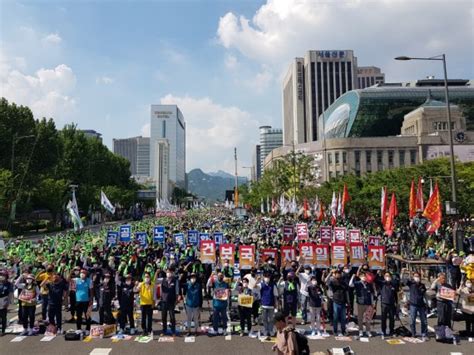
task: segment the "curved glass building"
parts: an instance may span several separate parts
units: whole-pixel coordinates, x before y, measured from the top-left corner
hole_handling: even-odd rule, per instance
[[[326,139],[337,138],[362,137],[379,137],[396,136],[400,134],[404,116],[423,104],[429,98],[440,101],[445,101],[444,87],[387,87],[373,87],[350,91],[341,96],[319,117],[322,134]],[[457,105],[461,110],[466,120],[466,130],[474,130],[474,87],[466,86],[449,87],[450,104]]]

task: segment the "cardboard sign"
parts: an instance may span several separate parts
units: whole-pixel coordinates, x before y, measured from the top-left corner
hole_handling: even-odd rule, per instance
[[[116,333],[116,326],[115,324],[113,325],[95,325],[91,326],[90,335],[93,338],[103,338],[110,337]]]
[[[334,266],[345,265],[347,261],[346,248],[346,247],[345,243],[333,243],[331,247],[331,262],[332,266]]]
[[[209,233],[199,233],[199,240],[201,241],[206,240],[210,240],[210,236]]]
[[[297,238],[298,241],[306,241],[309,237],[308,227],[306,223],[298,223],[300,224],[296,224]]]
[[[147,233],[145,232],[136,232],[135,235],[135,240],[142,246],[146,246],[147,244]]]
[[[165,227],[163,226],[155,226],[153,229],[153,242],[155,243],[162,244],[164,243],[165,235]]]
[[[188,233],[188,243],[192,244],[193,246],[197,246],[198,244],[198,237],[199,235],[197,231],[195,230],[189,230]]]
[[[219,288],[220,289],[215,289],[214,294],[214,299],[223,301],[227,301],[229,296],[229,289]]]
[[[262,249],[260,252],[260,260],[261,262],[265,262],[269,256],[270,257],[274,259],[275,264],[278,260],[278,250],[276,249],[266,248],[268,249]]]
[[[224,243],[224,236],[222,232],[214,232],[213,234],[216,245],[220,245]]]
[[[293,241],[294,237],[294,227],[291,225],[285,225],[283,228],[283,233],[284,241]]]
[[[439,297],[446,300],[453,301],[455,300],[456,295],[456,291],[452,289],[447,287],[441,286],[440,290],[439,291]]]
[[[380,240],[381,238],[377,236],[369,236],[368,241],[368,245],[380,246]]]
[[[119,233],[115,231],[108,231],[107,234],[107,244],[110,248],[110,246],[114,246],[117,244],[119,236]]]
[[[174,234],[175,243],[180,246],[183,246],[185,243],[185,238],[183,233],[176,233],[178,234]]]
[[[368,262],[370,269],[384,269],[385,265],[385,247],[383,246],[379,246],[369,245],[368,248]]]
[[[330,244],[332,240],[332,227],[330,226],[324,226],[320,227],[320,232],[321,244]]]
[[[215,242],[210,240],[201,240],[200,245],[200,259],[203,264],[214,264],[216,261],[216,249]]]
[[[254,296],[250,295],[239,294],[238,299],[238,304],[239,306],[248,308],[252,308],[253,304],[253,297]]]
[[[350,243],[354,243],[361,242],[361,233],[359,229],[353,229],[348,231],[349,237],[349,241]]]
[[[130,242],[131,240],[131,225],[124,225],[120,226],[120,242]]]
[[[296,250],[294,247],[290,246],[282,246],[280,250],[281,250],[281,261],[282,265],[285,265],[286,263],[296,259]]]
[[[330,264],[329,251],[329,245],[325,244],[315,245],[316,262],[315,263],[317,268],[329,268]]]
[[[313,243],[300,243],[299,246],[300,257],[303,257],[303,262],[302,260],[303,265],[313,265],[316,263],[316,259],[315,246]]]
[[[364,246],[362,242],[352,242],[354,243],[350,243],[350,262],[353,267],[358,267],[363,264],[365,263],[365,259]]]
[[[345,227],[335,227],[334,230],[334,242],[337,243],[345,243],[346,241],[346,233],[347,231]]]
[[[219,250],[220,264],[222,265],[224,264],[224,260],[229,260],[229,264],[233,266],[234,265],[234,261],[235,245],[233,244],[222,244],[219,246]]]
[[[255,262],[255,246],[253,245],[247,246],[242,244],[239,248],[239,258],[240,268],[243,269],[250,269],[254,266]]]

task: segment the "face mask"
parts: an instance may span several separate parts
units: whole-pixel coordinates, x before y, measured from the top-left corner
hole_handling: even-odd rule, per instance
[[[5,281],[5,277],[4,276],[0,276],[0,282],[4,282]]]
[[[366,277],[361,277],[361,281],[364,282],[366,281]]]
[[[80,277],[81,279],[85,279],[86,278],[86,274],[82,273],[81,272]]]
[[[225,263],[225,265],[224,263],[225,267],[229,267],[229,263]]]
[[[264,278],[264,282],[268,284],[270,282],[270,278]]]
[[[172,273],[171,272],[167,272],[166,274],[167,278],[171,278],[172,277]]]
[[[466,287],[469,288],[473,287],[472,286],[472,283],[466,283]]]
[[[310,270],[305,270],[305,272],[304,270],[305,274],[308,274],[306,275],[310,274]]]
[[[191,278],[190,280],[193,285],[196,281],[196,278]]]
[[[420,278],[418,277],[414,277],[414,281],[416,282],[420,282]]]
[[[31,279],[27,279],[26,282],[28,284],[30,284],[34,281]]]
[[[132,283],[132,281],[130,280],[126,280],[125,284],[126,282],[126,285],[131,285]]]
[[[348,269],[344,269],[344,273],[348,273],[351,271]]]
[[[248,287],[248,283],[243,283],[243,287],[246,288]]]
[[[107,283],[111,280],[109,278],[104,278],[104,283]]]
[[[317,285],[317,281],[316,280],[312,280],[311,283],[312,285],[316,286]]]
[[[79,271],[75,270],[74,273],[76,275],[80,274],[79,273]]]
[[[270,260],[268,262],[269,265],[272,265],[273,262]]]
[[[391,277],[385,277],[385,281],[390,282],[392,280]]]
[[[150,283],[151,279],[147,277],[146,279],[145,277],[145,283]]]

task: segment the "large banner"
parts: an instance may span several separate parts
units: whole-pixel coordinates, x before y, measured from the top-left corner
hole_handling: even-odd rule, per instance
[[[130,242],[131,240],[131,225],[124,225],[120,226],[120,242]]]
[[[187,234],[188,236],[188,243],[192,244],[193,246],[197,246],[199,242],[199,233],[195,230],[189,230]]]
[[[379,246],[369,245],[368,248],[368,262],[370,269],[384,269],[385,267],[385,247],[383,246]]]
[[[293,241],[294,237],[294,227],[291,225],[286,225],[283,227],[283,231],[284,241]]]
[[[330,244],[332,240],[332,227],[330,226],[323,226],[321,227],[320,228],[320,233],[321,243],[324,244]]]
[[[368,241],[368,245],[380,246],[381,242],[381,238],[377,236],[369,236]]]
[[[363,264],[365,263],[364,246],[362,242],[353,242],[355,243],[350,243],[350,262],[353,267],[358,267]]]
[[[254,267],[255,261],[255,246],[253,245],[241,245],[239,248],[239,259],[240,269],[250,269]]]
[[[345,243],[346,241],[346,228],[344,227],[335,227],[334,230],[334,242],[337,243]]]
[[[215,232],[213,233],[214,241],[215,241],[217,246],[218,246],[224,243],[224,236],[222,232]]]
[[[313,265],[316,263],[316,259],[315,246],[313,243],[300,243],[299,246],[300,257],[304,258],[303,259],[303,265]]]
[[[228,260],[230,265],[234,266],[234,259],[235,245],[233,244],[221,244],[219,247],[219,256],[221,265],[223,265],[225,260]]]
[[[267,249],[262,249],[260,252],[260,260],[261,262],[265,262],[269,257],[273,258],[275,265],[278,261],[278,251],[277,249],[269,248],[265,248]]]
[[[283,267],[287,262],[291,262],[291,261],[296,259],[296,250],[294,247],[290,246],[283,246],[280,248],[281,252],[281,263]]]
[[[108,231],[107,234],[107,244],[110,248],[110,246],[114,246],[116,245],[118,241],[119,233],[115,231]]]
[[[145,232],[136,232],[135,235],[135,241],[137,241],[138,242],[140,246],[145,247],[147,244],[147,233]]]
[[[331,247],[331,262],[332,266],[334,266],[345,265],[347,261],[346,248],[346,247],[345,243],[333,243]]]
[[[174,234],[175,243],[180,246],[183,246],[185,243],[185,238],[183,233],[176,233],[178,234]]]
[[[201,240],[200,245],[200,259],[203,264],[214,264],[216,261],[216,249],[215,242],[211,240]]]
[[[329,245],[327,244],[321,244],[315,246],[316,261],[315,263],[317,268],[329,268],[330,264],[329,251]]]
[[[309,236],[308,227],[306,223],[298,223],[300,224],[296,224],[297,238],[298,241],[301,242],[305,241],[309,239]]]
[[[352,243],[361,242],[361,233],[359,229],[353,229],[348,231],[349,237],[349,242]]]
[[[165,235],[165,227],[163,226],[155,226],[153,229],[153,242],[155,243],[162,244],[164,243]]]

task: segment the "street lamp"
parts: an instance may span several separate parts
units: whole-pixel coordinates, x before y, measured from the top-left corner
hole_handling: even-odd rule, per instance
[[[393,59],[403,61],[413,60],[436,61],[443,61],[444,77],[445,98],[446,104],[446,109],[448,125],[450,155],[451,181],[452,199],[455,209],[457,208],[456,179],[455,163],[454,158],[453,135],[451,122],[452,122],[451,118],[449,98],[448,81],[447,77],[446,60],[445,54],[435,56],[431,57],[416,57],[400,56]]]

